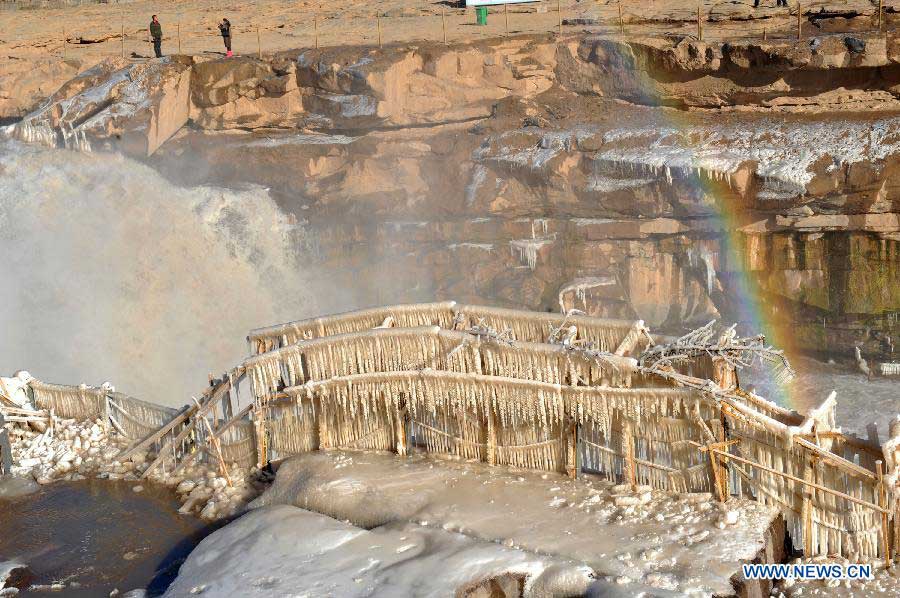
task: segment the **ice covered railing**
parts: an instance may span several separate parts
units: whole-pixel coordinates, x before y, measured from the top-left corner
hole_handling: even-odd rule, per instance
[[[621,351],[625,354],[637,353],[649,344],[649,338],[643,332],[643,323],[639,321],[596,318],[587,316],[536,312],[512,309],[458,304],[451,302],[400,305],[347,312],[335,315],[292,322],[253,330],[248,336],[251,352],[258,354],[295,343],[300,340],[367,330],[379,327],[409,327],[433,325],[446,329],[465,330],[480,325],[499,331],[508,331],[513,340],[536,343],[547,343],[553,332],[563,326],[574,326],[577,330],[576,340],[593,343],[597,349],[609,352]],[[634,342],[629,348],[622,345],[626,340]]]
[[[461,373],[480,374],[577,386],[582,385],[622,387],[631,386],[637,363],[634,358],[614,354],[604,355],[603,359],[587,358],[560,344],[533,343],[517,341],[513,343],[475,332],[449,331],[436,326],[407,328],[384,328],[338,335],[304,341],[249,358],[244,364],[258,399],[264,400],[284,386],[292,386],[356,374],[430,369]]]
[[[302,320],[255,329],[249,333],[248,338],[252,352],[258,354],[293,344],[300,340],[311,339],[372,329],[385,324],[398,327],[410,327],[435,325],[449,329],[453,325],[455,302],[447,302],[399,305],[373,308]]]
[[[311,337],[252,357],[210,384],[199,399],[118,456],[156,443],[156,456],[143,475],[162,469],[173,476],[199,458],[218,462],[223,476],[232,461],[248,467],[304,452],[330,448],[428,452],[439,456],[568,473],[592,472],[631,486],[646,485],[665,491],[714,493],[721,502],[738,495],[775,506],[784,514],[798,547],[808,556],[838,554],[854,561],[889,559],[896,549],[891,530],[896,527],[900,452],[900,423],[891,426],[892,438],[882,445],[845,434],[835,427],[835,394],[807,414],[796,413],[740,388],[736,371],[756,358],[773,364],[785,376],[791,368],[780,352],[765,345],[763,336],[739,337],[733,327],[721,331],[712,323],[678,338],[652,339],[642,323],[442,303],[381,308],[305,321],[280,330]],[[129,437],[134,435],[122,410],[151,427],[153,405],[122,400],[110,389],[36,384],[41,404],[90,416],[104,408]],[[252,396],[241,399],[238,388],[249,377]],[[283,336],[272,335],[273,344],[287,342]],[[157,412],[159,422],[172,413]]]
[[[701,410],[711,420],[713,404],[691,389],[649,388],[575,387],[521,379],[431,370],[358,374],[286,388],[283,396],[267,405],[272,423],[287,417],[308,434],[303,446],[393,450],[405,455],[412,445],[430,452],[466,458],[479,458],[493,464],[575,473],[578,425],[590,425],[592,431],[611,439],[614,427],[625,416],[641,423],[641,434],[660,437],[656,452],[646,460],[640,454],[627,457],[613,445],[604,449],[633,466],[635,479],[662,488],[689,489],[688,479],[708,487],[707,475],[692,462],[684,472],[664,449],[672,447],[673,434],[663,434],[656,426],[668,426],[668,419]],[[283,447],[291,439],[280,434],[273,436],[271,449],[288,453]],[[698,432],[683,428],[688,438],[699,438]]]
[[[175,409],[144,401],[116,391],[111,385],[105,384],[99,387],[84,385],[75,386],[46,383],[38,380],[32,380],[29,385],[33,393],[35,405],[38,409],[51,410],[56,416],[80,421],[101,420],[127,438],[137,439],[158,429],[172,419],[179,412]]]

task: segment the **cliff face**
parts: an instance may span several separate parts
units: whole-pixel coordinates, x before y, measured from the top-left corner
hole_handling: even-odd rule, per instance
[[[745,278],[760,287],[767,316],[793,322],[801,347],[838,350],[866,341],[871,349],[889,348],[900,305],[899,117],[900,49],[893,39],[867,39],[864,48],[842,36],[823,38],[817,45],[709,45],[684,39],[627,43],[594,36],[560,40],[543,37],[514,38],[470,45],[304,50],[269,57],[209,61],[187,57],[140,65],[106,63],[77,76],[11,131],[18,136],[58,144],[117,149],[144,157],[184,184],[260,184],[270,189],[285,210],[306,224],[301,248],[332,271],[363,304],[438,297],[551,309],[576,307],[592,314],[643,318],[653,325],[676,328],[745,312]]]

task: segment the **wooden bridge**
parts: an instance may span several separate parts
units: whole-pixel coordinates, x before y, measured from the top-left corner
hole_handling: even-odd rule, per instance
[[[857,560],[882,559],[889,564],[897,553],[900,425],[884,445],[846,435],[835,428],[833,395],[807,415],[796,414],[739,388],[734,366],[718,347],[692,351],[678,359],[654,362],[654,341],[644,323],[464,305],[448,302],[376,308],[252,330],[248,337],[251,357],[219,378],[213,380],[197,400],[180,410],[165,408],[98,388],[57,386],[35,382],[32,386],[37,405],[66,417],[100,419],[134,441],[119,457],[150,448],[157,457],[144,475],[171,473],[198,459],[250,467],[313,450],[354,449],[393,451],[402,456],[420,450],[439,456],[578,475],[597,474],[618,482],[680,492],[712,492],[719,501],[742,495],[778,507],[786,517],[795,544],[808,555],[840,554]]]

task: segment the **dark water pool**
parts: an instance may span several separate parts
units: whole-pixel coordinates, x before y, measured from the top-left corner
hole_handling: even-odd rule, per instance
[[[178,515],[179,504],[169,489],[143,483],[144,491],[136,494],[132,489],[137,483],[105,480],[84,480],[75,482],[62,482],[43,487],[36,493],[13,499],[0,499],[0,561],[14,560],[28,565],[28,581],[32,586],[62,583],[66,586],[62,591],[23,589],[21,596],[53,595],[79,598],[106,596],[115,588],[123,592],[138,588],[147,588],[150,596],[161,595],[174,578],[183,560],[204,537],[216,529],[191,516]]]

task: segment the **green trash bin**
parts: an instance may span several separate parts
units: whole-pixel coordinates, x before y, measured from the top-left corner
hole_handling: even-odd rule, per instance
[[[479,6],[481,7],[476,7],[476,24],[480,26],[487,26],[488,7],[484,6]]]

